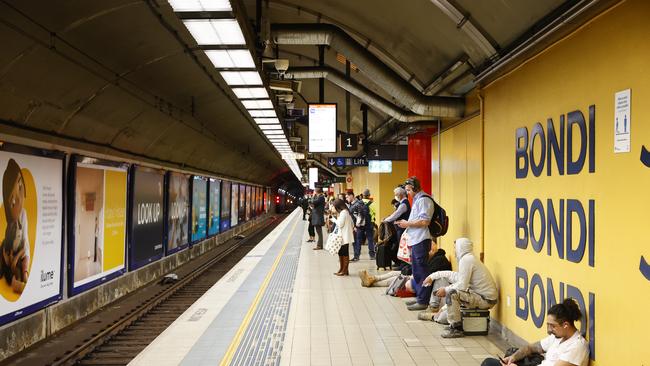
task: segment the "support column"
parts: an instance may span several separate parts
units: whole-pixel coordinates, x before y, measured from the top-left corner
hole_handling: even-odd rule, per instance
[[[431,147],[431,138],[434,130],[427,130],[408,135],[408,176],[415,176],[420,180],[422,188],[426,193],[431,194],[431,186],[432,182],[431,178],[432,174]]]

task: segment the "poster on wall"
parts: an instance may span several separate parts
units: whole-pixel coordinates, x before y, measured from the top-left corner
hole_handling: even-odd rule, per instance
[[[221,208],[220,217],[221,215],[220,224],[221,228],[220,231],[223,232],[229,229],[230,227],[231,203],[231,182],[227,181],[222,181],[221,194]]]
[[[133,166],[131,184],[131,209],[129,247],[129,270],[133,270],[159,259],[163,256],[164,252],[163,242],[164,230],[163,210],[164,202],[164,171],[140,166]]]
[[[232,191],[231,198],[232,196],[231,203],[231,216],[230,214],[231,225],[229,226],[233,227],[237,226],[239,221],[239,184],[235,183],[232,183],[231,191]]]
[[[239,223],[242,223],[246,221],[246,186],[240,183],[239,188],[239,213],[238,211],[239,219]]]
[[[208,222],[208,236],[216,235],[219,231],[220,225],[220,209],[221,187],[221,180],[217,179],[210,178],[209,185],[209,199]]]
[[[69,195],[68,195],[70,212],[68,230],[68,243],[70,271],[68,277],[70,285],[70,294],[74,295],[120,275],[125,271],[125,257],[127,214],[127,182],[128,164],[114,162],[79,156],[73,156],[70,163]]]
[[[62,298],[62,238],[63,216],[63,168],[64,154],[56,152],[5,143],[0,146],[0,167],[2,175],[2,207],[0,213],[1,254],[0,259],[0,324],[4,324],[39,310]]]
[[[246,221],[249,221],[252,217],[252,187],[247,185],[246,190],[246,211],[245,213],[246,217]]]
[[[190,204],[189,187],[190,183],[189,176],[181,173],[170,172],[168,176],[167,218],[167,254],[171,254],[184,248],[189,244],[189,212]]]
[[[268,213],[269,203],[269,196],[267,191],[265,189],[264,194],[264,209],[265,213]]]
[[[261,215],[263,212],[263,189],[262,187],[258,187],[258,215]]]
[[[192,203],[191,226],[191,238],[192,242],[196,242],[205,238],[207,234],[207,179],[199,176],[193,176],[192,183]]]

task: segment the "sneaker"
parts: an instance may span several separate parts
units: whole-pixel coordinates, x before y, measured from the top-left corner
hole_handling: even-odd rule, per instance
[[[428,308],[428,306],[427,304],[423,304],[415,303],[416,304],[408,305],[407,308],[410,311],[417,311],[424,310]]]
[[[350,259],[351,262],[355,262],[360,260],[359,259],[358,257],[353,257],[354,258]]]
[[[462,329],[454,328],[450,328],[450,329],[444,332],[441,336],[444,338],[460,338],[464,337],[464,333]]]
[[[417,303],[417,299],[413,298],[413,299],[406,300],[405,303],[408,307],[408,305],[412,305]]]
[[[426,310],[418,314],[418,319],[420,320],[433,321],[436,314],[437,316],[439,309],[440,308],[429,306]]]

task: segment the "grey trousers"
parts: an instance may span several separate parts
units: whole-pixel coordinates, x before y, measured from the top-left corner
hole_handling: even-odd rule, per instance
[[[461,323],[461,312],[460,310],[461,304],[470,309],[474,309],[476,308],[484,310],[491,309],[496,303],[489,302],[482,298],[479,294],[465,291],[452,290],[447,293],[445,300],[447,305],[448,319],[450,326],[459,328]]]
[[[441,306],[441,302],[442,298],[439,297],[435,294],[438,289],[448,286],[451,283],[445,278],[441,278],[435,280],[432,285],[432,293],[430,299],[429,306],[433,308],[440,308]]]

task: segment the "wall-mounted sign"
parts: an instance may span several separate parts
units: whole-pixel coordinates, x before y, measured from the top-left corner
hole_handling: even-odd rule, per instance
[[[388,160],[369,160],[368,163],[369,163],[368,168],[369,173],[391,173],[392,171],[392,161]]]
[[[614,126],[615,130],[614,137],[615,138],[614,145],[614,153],[630,152],[630,141],[631,119],[631,90],[629,89],[615,93],[615,117]]]
[[[348,167],[367,166],[368,164],[368,159],[361,157],[354,158],[344,157],[332,157],[328,159],[328,166],[344,167]]]
[[[162,257],[164,251],[163,244],[164,221],[163,217],[164,195],[164,171],[138,166],[134,166],[132,175],[131,208],[130,233],[129,238],[130,246],[129,269],[133,270]]]
[[[309,153],[320,152],[327,152],[331,153],[336,152],[336,146],[337,104],[309,104],[309,126],[308,130],[309,140]]]

